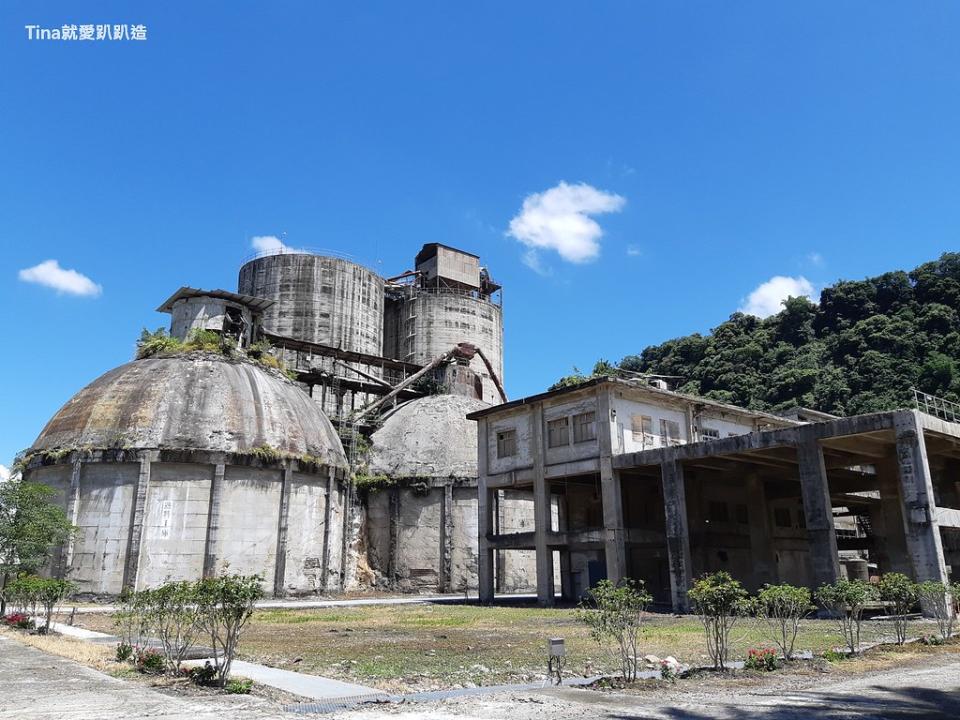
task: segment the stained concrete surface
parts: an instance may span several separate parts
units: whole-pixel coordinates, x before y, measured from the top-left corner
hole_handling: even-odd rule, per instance
[[[266,700],[257,697],[224,695],[199,698],[173,697],[136,683],[116,679],[68,660],[54,656],[5,638],[0,638],[0,720],[125,720],[150,717],[160,720],[219,720],[225,718],[240,720],[269,720],[291,717]]]

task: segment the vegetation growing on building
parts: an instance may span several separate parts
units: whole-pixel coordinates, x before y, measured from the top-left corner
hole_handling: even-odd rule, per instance
[[[172,336],[165,328],[159,328],[152,332],[144,328],[137,342],[136,359],[155,357],[168,357],[193,352],[208,352],[234,358],[246,358],[266,368],[278,370],[293,380],[297,380],[296,373],[288,369],[281,358],[276,355],[271,344],[266,340],[260,340],[245,350],[238,349],[235,342],[217,332],[209,330],[193,329],[185,341]]]

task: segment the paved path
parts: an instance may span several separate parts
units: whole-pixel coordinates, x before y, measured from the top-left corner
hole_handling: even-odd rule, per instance
[[[129,720],[143,718],[162,720],[223,720],[228,718],[239,720],[290,720],[291,715],[276,710],[272,704],[258,697],[221,695],[194,699],[169,696],[140,684],[116,679],[69,660],[48,654],[0,636],[0,720]]]

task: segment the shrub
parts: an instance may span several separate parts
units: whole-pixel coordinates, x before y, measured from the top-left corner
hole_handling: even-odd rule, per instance
[[[4,591],[5,595],[27,614],[32,617],[42,614],[45,620],[43,627],[38,629],[40,633],[48,633],[55,608],[74,591],[75,586],[68,581],[31,575],[23,575],[8,584]]]
[[[203,666],[196,666],[187,671],[190,678],[195,684],[202,686],[208,686],[214,684],[217,678],[217,674],[216,669],[207,660]]]
[[[169,582],[149,592],[148,611],[152,630],[160,641],[164,654],[167,668],[171,673],[179,674],[181,664],[190,648],[194,645],[200,632],[199,615],[195,585],[189,582]]]
[[[166,664],[163,653],[157,650],[150,648],[138,648],[134,655],[136,668],[141,672],[152,674],[160,674],[164,672]]]
[[[667,658],[660,661],[660,673],[661,679],[671,682],[675,682],[680,677],[681,667],[680,663],[672,658]]]
[[[577,618],[589,626],[592,638],[601,646],[606,639],[616,643],[619,655],[623,677],[626,682],[636,681],[638,666],[638,645],[643,623],[643,612],[652,600],[652,596],[646,592],[643,582],[626,579],[617,584],[605,579],[588,591],[586,598],[577,611]]]
[[[777,652],[774,648],[762,648],[760,649],[750,649],[744,664],[745,669],[764,671],[771,671],[776,670],[779,665],[779,660]]]
[[[228,680],[225,686],[226,692],[232,694],[249,694],[253,685],[253,681],[248,679],[240,678]]]
[[[904,574],[898,573],[887,573],[882,576],[878,585],[880,599],[892,606],[897,645],[905,644],[907,629],[907,616],[919,600],[919,593],[917,584]]]
[[[940,646],[945,644],[945,640],[941,637],[937,635],[930,634],[928,635],[924,635],[919,638],[919,642],[924,645],[931,646]]]
[[[183,351],[183,343],[179,340],[169,335],[165,328],[159,328],[152,333],[144,327],[137,342],[136,358],[141,359],[163,354],[181,352]]]
[[[205,578],[195,584],[199,624],[211,639],[217,682],[220,687],[225,687],[241,633],[253,612],[255,603],[262,597],[262,579],[259,575],[247,576],[234,575]]]
[[[741,584],[724,570],[704,576],[696,581],[688,592],[688,596],[704,627],[706,638],[707,652],[714,664],[715,669],[725,669],[725,663],[729,655],[729,634],[738,619],[748,608],[748,595]]]
[[[788,584],[771,585],[767,584],[761,589],[753,603],[753,607],[758,617],[763,620],[772,641],[777,644],[785,659],[792,659],[796,639],[801,622],[813,609],[811,593],[807,588],[793,586]]]
[[[4,622],[9,626],[19,629],[32,629],[34,626],[34,621],[30,616],[23,613],[16,612],[6,615],[4,618]]]
[[[956,614],[953,610],[953,603],[960,595],[960,582],[952,585],[935,581],[924,581],[917,586],[918,597],[925,612],[931,614],[936,621],[940,638],[944,640],[951,637],[956,619]]]
[[[873,586],[861,580],[841,579],[831,584],[822,584],[816,593],[816,599],[837,621],[840,632],[851,653],[857,653],[859,649],[863,610],[866,604],[877,598],[877,591]]]
[[[829,649],[823,653],[823,657],[829,662],[840,662],[846,660],[848,656],[844,652],[837,650],[833,649]]]
[[[124,642],[117,644],[115,656],[116,662],[121,663],[128,662],[133,656],[134,650],[133,646]]]

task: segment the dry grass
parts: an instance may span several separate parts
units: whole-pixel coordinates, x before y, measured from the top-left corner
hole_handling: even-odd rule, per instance
[[[120,667],[114,660],[115,651],[113,647],[78,640],[57,635],[41,635],[1,628],[0,631],[4,636],[39,650],[75,661],[106,673],[115,673]]]

